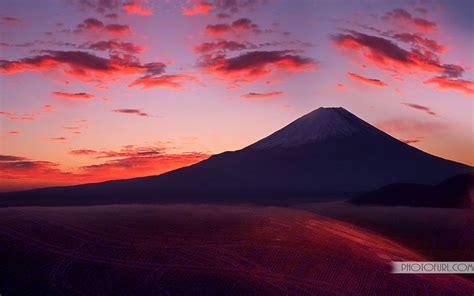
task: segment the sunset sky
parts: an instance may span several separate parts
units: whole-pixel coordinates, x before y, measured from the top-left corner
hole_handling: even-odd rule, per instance
[[[5,0],[0,3],[0,191],[101,181],[157,174],[207,158],[211,154],[240,149],[266,136],[304,114],[322,106],[340,106],[399,139],[437,156],[474,165],[473,109],[474,95],[473,71],[474,1],[360,1],[218,0],[214,1],[92,0]]]

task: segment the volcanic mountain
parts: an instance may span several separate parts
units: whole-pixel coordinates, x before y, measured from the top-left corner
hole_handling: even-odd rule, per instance
[[[395,183],[411,183],[431,185],[436,184],[449,177],[471,171],[471,167],[431,155],[406,144],[381,131],[342,108],[320,108],[305,115],[267,137],[241,150],[221,153],[194,165],[156,176],[64,187],[57,187],[9,193],[0,195],[0,206],[27,205],[70,205],[148,202],[198,202],[205,201],[269,203],[274,204],[312,201],[335,196],[341,197],[373,190],[385,185]]]

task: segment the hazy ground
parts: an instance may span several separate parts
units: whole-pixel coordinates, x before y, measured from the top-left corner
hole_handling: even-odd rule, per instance
[[[376,294],[411,295],[473,295],[474,284],[462,277],[450,275],[391,275],[389,262],[393,260],[426,260],[421,255],[373,233],[351,225],[300,210],[276,208],[183,205],[165,206],[126,205],[60,208],[0,208],[0,295],[92,295],[243,294],[372,295]]]

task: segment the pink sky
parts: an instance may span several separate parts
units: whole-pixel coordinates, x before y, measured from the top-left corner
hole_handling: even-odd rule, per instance
[[[213,154],[242,148],[282,127],[302,115],[322,106],[342,106],[372,124],[411,145],[438,156],[473,165],[473,42],[473,1],[316,1],[250,0],[184,1],[58,0],[46,5],[41,1],[7,1],[0,2],[0,155],[0,191],[56,185],[64,185],[158,174],[202,160]]]

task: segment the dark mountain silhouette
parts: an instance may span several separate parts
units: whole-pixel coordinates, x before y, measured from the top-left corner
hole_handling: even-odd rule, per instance
[[[377,190],[365,193],[348,201],[357,205],[372,205],[395,206],[433,207],[450,208],[471,208],[474,196],[474,173],[468,173],[452,177],[434,186],[417,184],[393,184],[385,186]]]
[[[399,183],[435,184],[449,177],[469,171],[471,167],[431,155],[408,145],[379,130],[342,108],[320,108],[300,118],[269,136],[241,150],[221,153],[197,164],[157,176],[65,187],[59,187],[0,194],[0,205],[71,205],[143,202],[195,202],[208,201],[265,203],[274,204],[313,201],[331,196],[345,196],[377,189],[386,184]]]

